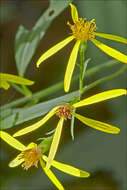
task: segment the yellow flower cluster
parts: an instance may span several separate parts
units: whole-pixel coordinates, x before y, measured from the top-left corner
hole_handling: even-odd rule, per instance
[[[73,116],[79,120],[84,124],[94,129],[104,132],[112,134],[118,134],[120,131],[120,129],[116,127],[106,123],[89,118],[73,112],[74,109],[79,107],[86,106],[121,96],[127,94],[127,90],[123,89],[113,89],[96,94],[92,96],[79,101],[75,103],[71,104],[58,105],[51,109],[51,111],[37,122],[27,127],[16,132],[12,136],[6,132],[2,131],[0,133],[0,138],[7,142],[11,146],[21,152],[9,163],[9,167],[15,167],[21,165],[26,171],[32,166],[38,167],[39,162],[42,168],[45,173],[59,190],[64,190],[63,186],[53,173],[50,168],[52,166],[65,173],[78,177],[89,177],[90,175],[88,172],[78,169],[72,166],[61,163],[54,160],[58,147],[64,123],[65,120],[69,119]],[[67,23],[72,31],[72,35],[68,37],[64,40],[54,46],[43,54],[42,55],[37,62],[37,68],[44,61],[51,56],[57,52],[73,40],[76,41],[70,56],[66,70],[64,80],[64,88],[65,92],[68,92],[70,88],[71,80],[78,54],[79,48],[83,40],[87,43],[88,39],[100,49],[110,56],[118,60],[123,63],[127,63],[127,56],[116,50],[106,45],[95,39],[96,36],[108,39],[113,40],[127,44],[127,39],[115,35],[99,33],[96,32],[97,28],[95,21],[95,19],[88,21],[82,18],[79,18],[77,8],[70,2],[72,21],[73,19],[73,24]],[[33,131],[39,128],[55,115],[60,118],[59,120],[54,133],[49,152],[48,157],[45,154],[44,146],[41,144],[37,145],[36,143],[32,142],[26,146],[20,142],[15,138]],[[32,85],[34,82],[24,78],[10,74],[0,73],[0,86],[7,90],[10,86],[10,82],[23,85]]]
[[[123,63],[126,63],[127,65],[127,55],[125,55],[122,53],[106,45],[95,39],[95,36],[112,40],[120,42],[127,44],[127,39],[126,39],[122,37],[110,34],[99,33],[95,32],[97,28],[96,26],[95,19],[93,19],[90,21],[85,20],[87,19],[79,18],[77,9],[76,8],[72,3],[70,3],[71,9],[71,14],[74,25],[72,25],[68,23],[72,31],[72,35],[68,37],[64,40],[54,46],[47,51],[43,54],[41,56],[36,63],[37,67],[39,67],[41,63],[45,61],[48,58],[60,50],[69,43],[73,40],[76,40],[76,42],[70,55],[70,57],[67,66],[64,79],[64,88],[65,92],[68,92],[70,88],[70,85],[72,76],[76,62],[81,42],[83,41],[87,42],[87,40],[89,40],[100,49],[108,55],[118,60]]]
[[[17,157],[12,160],[9,164],[9,167],[15,167],[19,165],[20,165],[25,169],[27,170],[29,168],[34,165],[34,166],[38,167],[38,163],[39,161],[42,168],[45,173],[54,184],[59,190],[64,190],[64,188],[60,182],[56,177],[51,170],[51,169],[46,170],[45,164],[46,164],[48,159],[46,155],[43,154],[43,147],[39,146],[36,144],[32,142],[28,145],[26,146],[24,145],[16,139],[7,133],[3,131],[1,131],[0,134],[0,138],[4,140],[6,142],[11,146],[21,152],[21,153],[17,155]],[[89,177],[90,175],[88,172],[78,169],[72,166],[61,163],[54,160],[53,159],[52,166],[61,171],[70,175],[83,178]]]
[[[6,90],[7,90],[10,86],[9,82],[18,84],[23,85],[33,85],[34,83],[34,82],[19,76],[13,75],[12,74],[0,73],[0,86]]]
[[[118,134],[120,131],[120,129],[116,127],[109,124],[104,123],[99,121],[88,118],[72,112],[72,109],[77,108],[84,106],[86,106],[100,102],[120,96],[125,95],[127,94],[127,91],[123,89],[114,89],[116,90],[111,90],[100,93],[92,96],[88,98],[82,100],[70,106],[66,104],[67,105],[63,105],[57,106],[50,111],[46,116],[36,123],[35,123],[32,125],[21,130],[20,130],[13,135],[15,137],[23,135],[33,131],[37,129],[47,122],[53,115],[57,114],[60,118],[60,119],[57,125],[55,133],[53,139],[50,149],[48,159],[46,166],[47,169],[49,169],[55,156],[58,146],[61,134],[64,121],[64,120],[72,118],[71,117],[71,115],[73,115],[83,123],[88,126],[101,131],[108,133],[114,134]]]

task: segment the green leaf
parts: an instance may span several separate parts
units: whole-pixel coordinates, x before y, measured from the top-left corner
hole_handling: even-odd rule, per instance
[[[2,109],[4,110],[0,109],[0,120],[1,120],[12,114],[12,109],[8,109],[10,108],[6,109]]]
[[[60,90],[63,89],[64,83],[63,85],[63,81],[60,82],[40,91],[33,93],[33,95],[31,96],[23,97],[11,102],[1,106],[1,110],[14,107],[20,106],[27,103],[29,104],[32,100],[33,103],[35,101],[37,103],[36,101],[39,101],[51,94],[55,93]],[[109,70],[111,66],[112,67],[121,64],[118,61],[114,60],[110,60],[104,63],[101,63],[92,68],[87,70],[85,73],[84,79],[85,78],[86,80],[86,78],[95,74],[98,72],[102,72],[103,73],[102,71],[106,71],[104,70],[107,69]],[[75,75],[72,80],[73,83],[77,81],[79,77],[78,75]]]
[[[41,148],[42,146],[42,153],[44,153],[48,151],[51,145],[51,144],[53,137],[48,137],[44,139],[39,145]]]
[[[16,109],[10,108],[16,106],[19,104],[15,104],[15,101],[12,105],[8,104],[11,106],[1,106],[0,115],[0,126],[2,130],[10,128],[16,125],[21,124],[25,122],[44,115],[45,114],[51,109],[55,106],[58,105],[63,104],[67,102],[75,102],[77,97],[75,96],[79,96],[79,91],[76,91],[60,97],[41,103],[39,103],[35,105],[28,108],[24,107],[25,108],[14,108]],[[99,79],[90,84],[83,89],[83,92],[85,92],[94,87],[100,84],[110,80],[117,77],[117,76],[121,74],[127,69],[127,65],[124,65],[124,66],[118,69],[118,71],[112,74]],[[46,96],[50,94],[55,90],[55,91],[59,89],[58,87],[60,86],[60,87],[64,85],[60,82],[59,84],[49,88],[36,93],[31,97],[32,99],[30,100],[37,101],[41,96],[41,98]],[[94,68],[93,68],[86,72],[85,77],[94,74],[107,68],[108,69],[113,66],[114,66],[119,63],[115,61],[110,61],[105,64],[100,65]],[[25,97],[25,99],[17,100],[21,105],[27,102],[26,99],[29,101],[30,99],[27,97]],[[49,89],[51,88],[52,90]]]
[[[32,29],[30,30],[25,29],[23,26],[19,26],[18,30],[16,34],[15,43],[15,57],[17,69],[20,76],[24,76],[26,69],[32,58],[41,39],[42,39],[46,32],[48,28],[54,19],[69,5],[70,1],[62,0],[63,1],[55,0],[51,0],[50,3],[49,7],[40,18]]]
[[[84,80],[85,75],[87,66],[88,64],[91,60],[91,58],[88,58],[84,63],[83,69],[82,80]]]
[[[0,121],[1,130],[10,128],[19,124],[21,124],[25,122],[36,118],[42,116],[52,109],[54,107],[58,105],[60,105],[66,103],[68,101],[69,101],[76,96],[80,95],[79,94],[79,91],[75,91],[75,92],[70,93],[66,95],[53,99],[42,103],[37,104],[28,108],[10,109],[9,108],[9,113],[10,111],[11,115],[7,115],[7,117],[2,117],[2,119]],[[4,114],[4,110],[3,109],[2,114]],[[0,114],[1,116],[1,112]]]
[[[16,63],[19,75],[22,76],[24,76],[25,71],[35,51],[39,42],[39,34],[37,37],[37,33],[39,33],[35,30],[34,32],[33,28],[31,31],[26,30],[23,26],[20,26],[16,34],[15,43],[15,55]]]

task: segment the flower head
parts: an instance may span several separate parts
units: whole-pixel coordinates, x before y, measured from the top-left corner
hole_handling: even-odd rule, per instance
[[[68,104],[64,104],[66,105],[62,105],[62,106],[58,108],[58,112],[55,114],[59,116],[59,118],[64,117],[65,120],[70,119],[71,119],[71,115],[72,109]]]
[[[71,2],[70,4],[71,9],[71,13],[72,19],[74,24],[67,23],[72,31],[72,36],[68,37],[64,40],[54,46],[47,51],[43,54],[41,55],[36,64],[38,68],[40,64],[48,58],[60,50],[74,39],[76,40],[76,42],[70,55],[70,57],[67,66],[64,79],[64,88],[65,92],[68,92],[70,88],[70,85],[72,76],[76,62],[81,42],[83,41],[87,42],[88,39],[100,49],[107,54],[112,57],[118,60],[123,63],[126,63],[127,65],[127,56],[120,52],[106,45],[95,39],[96,36],[104,38],[111,40],[113,40],[127,44],[127,39],[126,39],[122,37],[110,34],[99,33],[95,32],[97,29],[95,21],[95,19],[93,19],[90,21],[87,20],[83,18],[79,18],[77,9]]]
[[[95,37],[94,30],[95,32],[97,28],[96,26],[95,19],[93,19],[90,21],[86,21],[85,19],[81,18],[80,19],[73,24],[73,25],[68,22],[68,24],[70,27],[72,31],[73,35],[75,38],[75,39],[79,40],[83,40],[87,41],[89,39],[93,39]]]
[[[13,135],[14,137],[23,135],[34,130],[35,130],[40,127],[51,117],[55,114],[57,114],[59,117],[60,118],[55,131],[50,149],[46,167],[49,168],[50,168],[51,165],[57,151],[58,146],[59,144],[60,138],[62,131],[64,120],[70,119],[71,117],[71,115],[73,115],[82,122],[86,125],[97,130],[99,130],[103,132],[114,134],[118,134],[120,131],[120,129],[116,127],[109,124],[105,123],[92,119],[82,116],[76,113],[73,113],[71,109],[89,105],[100,102],[120,96],[125,95],[127,94],[127,91],[124,89],[115,89],[113,90],[105,91],[101,93],[99,93],[88,98],[82,100],[70,106],[68,104],[57,106],[50,111],[46,116],[36,123],[24,129],[20,130]]]
[[[27,149],[23,151],[19,157],[19,161],[20,159],[24,159],[24,161],[22,165],[23,168],[27,170],[28,169],[32,166],[34,166],[38,168],[38,163],[41,157],[42,147],[40,147],[35,144],[36,145],[32,148]]]
[[[30,85],[34,84],[34,82],[25,78],[18,76],[10,74],[2,73],[0,73],[0,86],[6,90],[10,87],[9,81],[10,82],[23,85]]]
[[[50,138],[48,138],[43,141],[40,145],[36,145],[38,144],[32,142],[27,146],[25,146],[20,142],[7,133],[3,131],[0,131],[0,138],[2,139],[14,148],[22,152],[13,160],[9,163],[9,167],[15,167],[21,164],[22,167],[27,170],[28,169],[32,166],[38,167],[38,163],[39,161],[42,168],[45,173],[54,184],[59,190],[64,190],[64,188],[60,182],[52,172],[49,168],[47,171],[46,167],[45,163],[46,163],[48,159],[46,155],[43,154],[45,147],[46,143],[52,139]],[[90,176],[91,175],[87,172],[76,168],[72,166],[61,163],[54,160],[52,162],[52,166],[53,166],[59,170],[70,175],[74,175],[73,176],[85,178]]]

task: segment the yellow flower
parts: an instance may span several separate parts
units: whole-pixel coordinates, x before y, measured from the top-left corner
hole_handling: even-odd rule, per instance
[[[88,98],[82,100],[70,106],[68,104],[64,105],[57,106],[50,111],[46,116],[36,123],[30,126],[16,132],[13,136],[15,137],[20,136],[35,130],[42,126],[45,123],[55,114],[59,116],[60,119],[58,123],[54,134],[53,139],[49,153],[48,159],[46,167],[47,169],[50,168],[51,165],[56,153],[58,147],[64,121],[64,120],[71,119],[71,115],[73,115],[82,122],[86,125],[95,129],[108,133],[114,134],[118,134],[120,131],[120,129],[116,127],[109,124],[104,123],[99,121],[88,118],[72,112],[72,109],[80,107],[85,106],[96,103],[113,98],[127,94],[127,91],[123,89],[115,89],[113,90],[105,91],[101,93],[99,93]]]
[[[34,84],[34,81],[29,80],[25,78],[19,77],[21,76],[11,75],[13,74],[0,73],[0,86],[3,87],[6,91],[10,86],[9,82],[10,82],[23,85],[30,85]]]
[[[65,46],[70,42],[75,39],[77,41],[76,42],[70,55],[70,57],[67,66],[64,79],[64,88],[65,92],[68,92],[69,90],[72,76],[76,62],[80,45],[82,41],[86,41],[89,40],[99,48],[107,54],[112,57],[120,61],[120,62],[127,63],[127,56],[116,50],[106,45],[95,39],[95,35],[96,36],[104,38],[111,40],[113,40],[127,44],[127,39],[124,38],[119,36],[108,34],[99,33],[95,32],[97,28],[96,26],[95,19],[90,20],[92,21],[87,21],[86,19],[80,18],[78,17],[78,13],[76,7],[71,3],[70,2],[71,10],[71,15],[74,23],[72,26],[68,21],[68,24],[70,27],[72,31],[72,36],[68,37],[64,40],[54,46],[47,51],[43,54],[41,55],[36,64],[38,68],[40,64],[48,58],[57,52]]]
[[[38,163],[40,160],[40,164],[45,173],[53,183],[59,190],[64,190],[64,188],[57,178],[55,176],[49,168],[47,171],[46,167],[45,163],[46,163],[48,159],[46,155],[43,154],[43,146],[39,145],[36,144],[32,142],[27,146],[25,146],[20,142],[7,133],[3,131],[0,131],[0,137],[11,146],[16,149],[20,151],[21,151],[21,153],[17,155],[18,156],[9,163],[9,167],[15,167],[21,164],[22,167],[27,170],[28,169],[32,166],[38,167]],[[65,173],[78,177],[85,178],[90,176],[91,175],[87,172],[76,168],[72,166],[61,163],[54,160],[52,162],[52,166]]]

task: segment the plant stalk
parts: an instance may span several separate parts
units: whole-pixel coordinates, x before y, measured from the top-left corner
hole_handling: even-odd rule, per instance
[[[16,100],[2,106],[1,105],[1,110],[4,109],[12,108],[15,107],[20,106],[30,101],[37,100],[39,100],[45,97],[54,92],[56,92],[63,88],[63,82],[64,81],[60,82],[46,89],[44,89],[38,92],[33,93],[33,95],[32,96],[28,96],[20,98]],[[102,71],[106,69],[109,69],[110,67],[118,65],[120,63],[116,60],[111,60],[107,62],[101,65],[101,64],[90,69],[86,71],[84,78],[88,78],[87,77],[92,75],[98,72]],[[74,82],[78,80],[79,76],[75,76],[75,78],[74,76],[72,82]]]

